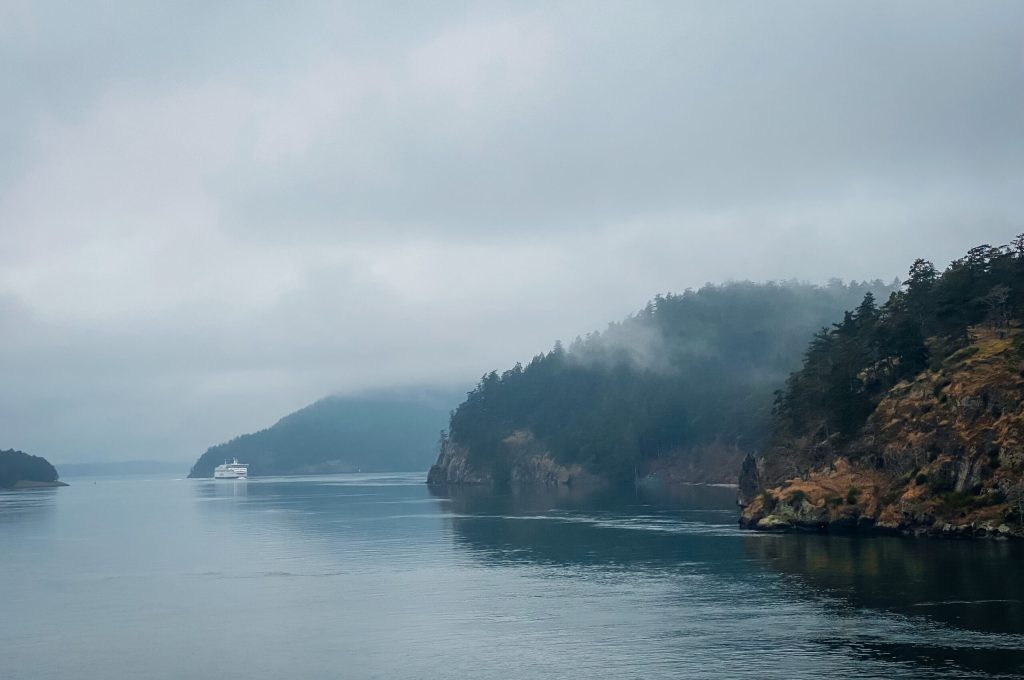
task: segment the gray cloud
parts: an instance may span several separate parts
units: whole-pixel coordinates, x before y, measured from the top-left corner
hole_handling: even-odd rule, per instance
[[[89,3],[0,5],[0,372],[0,442],[62,461],[146,457],[190,458],[207,445],[261,426],[324,394],[407,384],[462,384],[633,312],[656,293],[730,279],[892,278],[920,255],[942,264],[979,242],[1007,242],[1024,224],[1024,5],[1010,2],[776,3],[302,3]]]

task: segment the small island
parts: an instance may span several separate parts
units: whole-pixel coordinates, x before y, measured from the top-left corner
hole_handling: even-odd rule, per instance
[[[44,458],[13,449],[0,452],[0,489],[19,489],[68,486],[63,482],[59,481],[56,468]]]

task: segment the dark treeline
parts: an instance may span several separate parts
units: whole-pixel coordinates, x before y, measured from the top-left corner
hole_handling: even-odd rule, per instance
[[[849,437],[858,431],[886,391],[902,379],[912,377],[927,367],[938,368],[942,361],[968,344],[970,329],[983,324],[1003,330],[1014,320],[1024,319],[1024,234],[1007,246],[978,245],[940,273],[932,263],[921,259],[915,261],[901,290],[894,292],[880,308],[874,295],[867,294],[855,310],[847,312],[842,321],[817,332],[804,355],[802,368],[791,376],[777,398],[776,408],[778,435],[784,439],[823,429],[823,436]]]
[[[12,449],[0,452],[0,488],[8,488],[14,486],[18,481],[55,482],[58,478],[58,474],[55,468],[46,459],[19,451]]]
[[[643,461],[715,444],[756,451],[770,436],[773,394],[799,365],[802,351],[817,328],[837,320],[867,294],[886,295],[894,288],[880,281],[844,284],[836,279],[824,287],[793,282],[760,284],[747,282],[705,286],[699,290],[657,297],[635,316],[573,342],[567,349],[558,342],[549,353],[537,355],[528,365],[486,374],[451,417],[450,437],[468,450],[471,462],[491,470],[499,480],[508,462],[503,440],[516,431],[529,431],[560,463],[579,463],[596,473],[615,479],[629,480]]]

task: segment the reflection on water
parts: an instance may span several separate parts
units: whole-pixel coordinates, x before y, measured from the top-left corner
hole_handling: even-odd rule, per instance
[[[43,519],[52,513],[56,496],[60,489],[56,488],[39,488],[37,489],[15,490],[0,490],[0,524]]]
[[[574,489],[501,495],[478,489],[433,496],[419,475],[339,475],[307,478],[259,478],[243,481],[106,478],[64,489],[0,494],[0,675],[4,680],[119,677],[180,678],[386,678],[463,677],[483,680],[571,678],[939,678],[1024,677],[1021,545],[753,534],[737,530],[733,490],[696,486],[629,494]],[[245,653],[224,656],[224,640],[238,641]]]
[[[198,498],[205,499],[246,498],[250,487],[248,480],[211,480],[203,479],[197,481],[193,486]]]
[[[733,491],[709,487],[693,486],[627,495],[575,491],[535,492],[496,495],[480,488],[435,492],[445,499],[448,521],[458,543],[488,563],[523,561],[559,564],[616,566],[637,574],[673,569],[730,578],[739,593],[746,587],[765,588],[759,577],[767,571],[786,577],[772,586],[789,598],[796,598],[826,608],[832,624],[854,634],[831,635],[828,628],[804,632],[810,643],[854,656],[930,669],[941,677],[958,669],[997,675],[1024,669],[1024,545],[1008,542],[968,542],[796,534],[754,534],[736,529]]]
[[[258,541],[280,538],[282,530],[288,538],[298,537],[310,543],[303,545],[345,560],[361,557],[376,558],[384,547],[394,551],[396,556],[420,550],[441,532],[438,501],[429,496],[419,474],[349,474],[329,476],[258,478],[246,480],[193,480],[192,491],[199,502],[197,506],[209,523],[220,524],[231,523],[233,531],[250,534]]]
[[[539,561],[560,564],[601,564],[637,568],[664,568],[680,563],[713,563],[724,569],[733,569],[744,555],[736,542],[715,539],[737,534],[733,490],[704,486],[686,486],[674,490],[625,494],[604,490],[557,489],[498,494],[478,488],[433,492],[445,499],[446,520],[459,544],[486,560],[501,562],[511,560]]]
[[[1014,542],[929,540],[888,537],[859,538],[842,536],[784,535],[744,541],[744,547],[751,555],[784,573],[798,578],[817,592],[843,598],[856,606],[886,610],[906,616],[925,617],[946,624],[972,630],[1002,633],[1024,632],[1024,546]]]

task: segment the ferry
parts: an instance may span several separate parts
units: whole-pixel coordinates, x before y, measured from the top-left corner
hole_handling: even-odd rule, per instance
[[[216,466],[214,473],[214,479],[247,479],[248,473],[248,464],[243,463],[239,463],[238,459],[235,457],[231,463],[225,460],[224,464]]]

